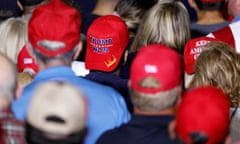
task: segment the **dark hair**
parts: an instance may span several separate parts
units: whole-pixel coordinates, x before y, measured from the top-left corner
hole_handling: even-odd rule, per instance
[[[137,31],[139,25],[141,21],[141,20],[145,14],[147,10],[148,10],[155,5],[158,1],[159,0],[119,0],[119,1],[116,7],[116,11],[120,16],[126,23],[128,27],[129,31],[130,34],[135,35]]]
[[[74,55],[76,51],[77,47],[76,45],[74,49],[73,47],[73,50],[66,52],[62,54],[57,55],[53,57],[46,56],[46,55],[40,52],[35,48],[34,49],[31,45],[30,47],[33,53],[36,57],[36,59],[41,61],[42,63],[46,64],[53,60],[57,60],[56,59],[64,61],[67,64],[71,62]],[[45,47],[47,49],[51,49],[46,47]]]
[[[82,12],[80,7],[77,1],[75,0],[63,0],[61,1],[68,5],[76,9],[80,14],[81,16],[82,14]]]
[[[83,144],[85,136],[86,136],[87,132],[87,128],[84,128],[84,129],[61,138],[54,139],[47,136],[47,132],[45,132],[34,127],[29,123],[27,121],[25,127],[25,132],[26,142],[30,144]]]
[[[197,5],[200,10],[221,10],[222,9],[224,5],[224,1],[214,2],[202,2],[202,0],[195,0],[195,1]]]
[[[193,132],[189,134],[189,136],[191,140],[191,144],[207,144],[208,140],[208,137],[205,133],[201,132]],[[175,140],[176,143],[179,144],[186,144],[186,142],[184,142],[178,135]],[[224,142],[218,142],[220,143],[215,143],[218,144],[224,144]]]

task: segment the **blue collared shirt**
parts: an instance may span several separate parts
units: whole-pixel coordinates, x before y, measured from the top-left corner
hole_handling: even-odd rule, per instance
[[[123,98],[119,93],[110,87],[106,86],[81,78],[77,77],[71,69],[70,67],[61,66],[59,67],[53,67],[39,72],[36,76],[32,83],[25,87],[22,94],[20,98],[12,103],[12,109],[16,117],[20,120],[24,120],[26,116],[28,106],[35,88],[38,84],[46,81],[53,80],[60,80],[68,82],[77,86],[82,89],[87,98],[88,102],[88,109],[89,111],[87,120],[88,134],[85,144],[94,144],[96,140],[104,131],[117,127],[126,122],[131,118]]]
[[[168,128],[171,121],[175,118],[174,115],[139,115],[133,114],[132,118],[131,119],[128,123],[123,125],[119,127],[108,131],[103,134],[98,140],[96,144],[176,144],[176,142],[170,139]]]

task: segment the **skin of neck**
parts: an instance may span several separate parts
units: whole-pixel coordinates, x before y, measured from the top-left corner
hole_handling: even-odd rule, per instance
[[[176,108],[174,107],[167,108],[163,110],[155,111],[145,111],[140,109],[136,107],[134,107],[134,114],[145,115],[150,115],[148,116],[155,115],[174,115],[176,112]]]
[[[210,24],[216,24],[224,22],[225,20],[222,15],[220,11],[199,11],[198,13],[198,17],[197,24],[207,24],[205,25]]]
[[[67,63],[61,60],[52,60],[50,61],[46,64],[38,61],[37,64],[39,68],[40,71],[51,67],[62,66],[71,66],[71,62]]]
[[[113,14],[117,3],[102,3],[98,2],[96,5],[96,6],[92,12],[92,14],[100,15],[101,16]]]

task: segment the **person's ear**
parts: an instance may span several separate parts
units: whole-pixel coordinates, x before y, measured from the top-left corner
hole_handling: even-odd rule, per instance
[[[131,82],[132,81],[128,80],[128,88],[131,88]]]
[[[188,0],[189,5],[196,10],[197,8],[198,10],[198,8],[194,0]]]
[[[17,0],[17,4],[21,11],[23,11],[24,10],[22,5],[20,1],[19,3],[19,0]]]
[[[127,60],[127,59],[129,51],[127,50],[125,50],[124,57],[124,64]]]
[[[23,89],[23,86],[19,83],[21,82],[17,82],[16,93],[14,98],[15,100],[19,99],[22,93]]]
[[[230,134],[229,133],[225,140],[224,144],[232,144],[232,142]]]
[[[78,41],[80,42],[76,45],[76,50],[73,57],[73,60],[76,60],[81,52],[82,48],[82,41]]]
[[[172,120],[169,124],[168,127],[168,131],[170,138],[170,139],[174,141],[177,137],[176,132],[176,120]]]

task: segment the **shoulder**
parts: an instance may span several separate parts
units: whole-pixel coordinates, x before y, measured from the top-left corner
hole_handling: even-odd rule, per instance
[[[96,144],[111,144],[115,143],[113,144],[123,143],[123,139],[125,139],[127,138],[123,136],[127,136],[126,135],[124,126],[120,126],[120,127],[110,130],[107,131],[102,134],[97,141]]]
[[[89,94],[93,95],[91,94],[105,95],[102,97],[107,97],[111,98],[107,95],[114,95],[112,96],[117,97],[121,96],[118,92],[111,87],[106,85],[105,85],[95,82],[94,81],[79,77],[74,83],[77,82],[75,83],[87,93],[85,94]]]

